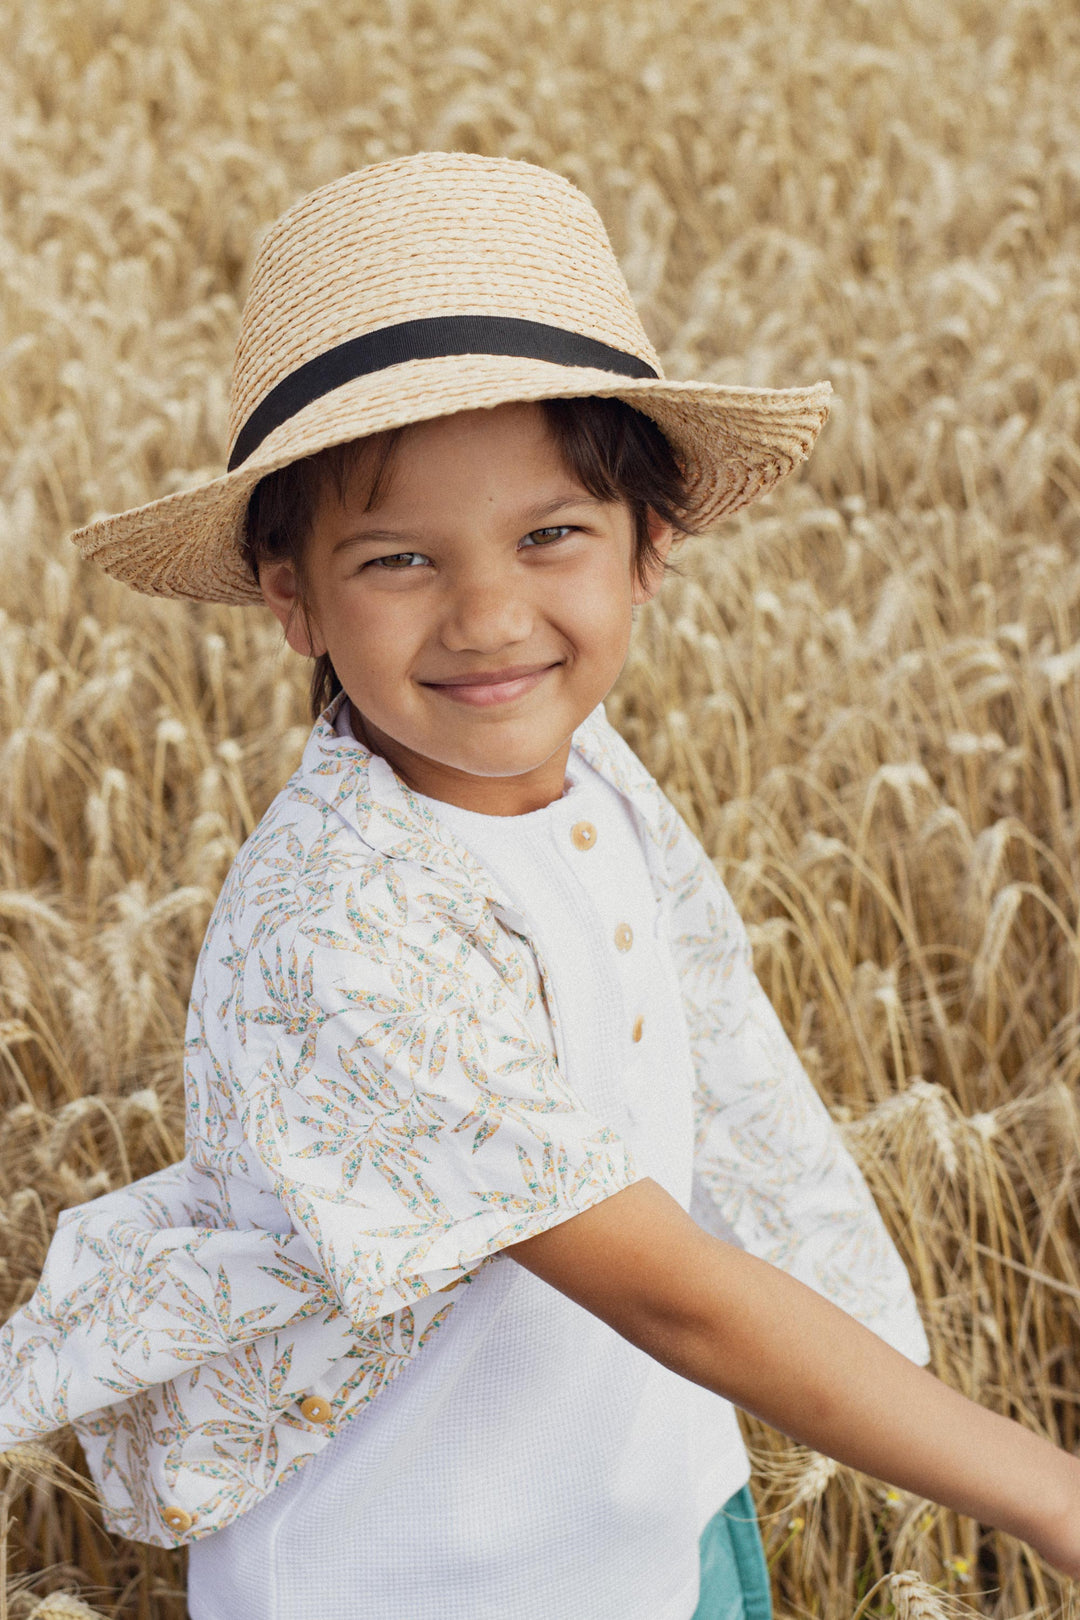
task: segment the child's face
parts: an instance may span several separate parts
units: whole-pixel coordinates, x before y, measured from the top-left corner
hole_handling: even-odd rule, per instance
[[[633,520],[627,505],[598,502],[577,482],[558,455],[539,405],[513,404],[416,424],[399,437],[378,502],[367,511],[371,475],[362,455],[342,501],[332,488],[323,493],[305,553],[307,618],[298,608],[296,572],[288,561],[266,564],[260,574],[264,595],[285,626],[289,645],[305,655],[328,653],[353,707],[354,726],[413,789],[463,807],[497,815],[523,814],[561,796],[572,732],[611,689],[627,655],[633,606],[653,595],[659,576],[644,587],[634,578]],[[662,557],[669,550],[673,531],[657,522],[651,536]]]

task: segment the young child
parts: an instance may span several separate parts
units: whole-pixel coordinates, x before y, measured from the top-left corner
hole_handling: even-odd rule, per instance
[[[680,536],[748,503],[805,457],[825,416],[828,387],[751,391],[663,380],[594,210],[570,184],[529,164],[425,153],[348,176],[302,200],[271,231],[257,261],[238,348],[227,476],[80,531],[82,550],[138,589],[208,600],[269,603],[294,650],[314,660],[315,726],[300,766],[238,855],[211,920],[192,991],[186,1061],[187,1153],[182,1163],[63,1215],[38,1292],[3,1330],[0,1439],[5,1445],[74,1421],[114,1529],[161,1545],[189,1542],[192,1620],[765,1620],[769,1589],[731,1400],[840,1460],[1024,1536],[1059,1567],[1080,1574],[1080,1463],[936,1382],[906,1274],[862,1183],[753,976],[746,934],[707,856],[602,713],[627,651],[634,606],[654,594]]]

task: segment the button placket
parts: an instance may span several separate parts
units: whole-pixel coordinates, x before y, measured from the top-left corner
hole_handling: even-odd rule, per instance
[[[673,1095],[674,1076],[668,1069],[666,1045],[669,1027],[675,1023],[663,1001],[668,992],[681,997],[681,988],[672,978],[666,942],[671,908],[658,883],[646,848],[643,866],[631,857],[618,816],[606,820],[608,806],[578,801],[576,821],[570,808],[555,840],[574,881],[586,886],[603,946],[603,959],[591,970],[606,987],[605,1015],[618,1020],[613,1030],[616,1098],[611,1117],[615,1129],[622,1131],[637,1163],[659,1179],[667,1177],[672,1159],[672,1116],[686,1110],[687,1141],[693,1142],[692,1073],[688,1070],[683,1094],[681,1069],[679,1095]],[[681,1187],[685,1169],[681,1146],[673,1174]],[[588,829],[583,845],[573,835],[584,820]],[[592,822],[581,814],[591,810]]]
[[[612,930],[619,917],[603,901],[612,883],[613,842],[604,816],[606,808],[597,792],[583,791],[579,783],[571,803],[567,803],[549,829],[552,848],[557,857],[559,875],[551,874],[557,890],[564,891],[567,917],[574,916],[574,945],[564,952],[578,964],[570,982],[592,982],[602,1012],[597,1011],[603,1032],[604,1061],[592,1064],[587,1077],[577,1079],[576,1092],[590,1110],[614,1121],[623,1114],[624,1065],[618,1061],[620,1036],[631,1011],[624,1003],[624,991],[612,942]],[[579,1051],[581,1008],[576,999],[566,1032],[572,1051]],[[595,1037],[597,1020],[591,1020]]]
[[[635,887],[633,896],[627,894],[625,865],[620,857],[622,824],[610,828],[599,817],[594,821],[580,815],[576,821],[564,823],[561,838],[568,841],[576,855],[563,844],[564,855],[576,881],[587,884],[590,903],[606,937],[608,954],[605,975],[612,975],[619,989],[621,1035],[615,1036],[623,1054],[617,1107],[628,1126],[636,1127],[649,1112],[652,1084],[643,1069],[643,1043],[648,1002],[651,955],[649,937],[651,920]],[[577,855],[596,850],[586,867],[577,867]],[[608,1012],[615,1012],[614,1002],[608,1001]],[[635,898],[641,903],[640,910],[633,907]],[[653,894],[650,878],[649,897]]]

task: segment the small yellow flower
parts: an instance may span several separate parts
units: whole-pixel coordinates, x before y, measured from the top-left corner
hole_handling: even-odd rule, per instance
[[[902,1499],[901,1493],[894,1488],[889,1488],[885,1494],[885,1502],[891,1506],[899,1505]]]
[[[967,1558],[960,1556],[946,1560],[946,1568],[962,1583],[968,1582],[971,1577],[971,1563]]]
[[[789,1529],[794,1534],[799,1534],[805,1529],[805,1522],[804,1518],[797,1516],[790,1521]]]

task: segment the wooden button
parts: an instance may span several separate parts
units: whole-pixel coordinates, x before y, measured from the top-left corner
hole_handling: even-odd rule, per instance
[[[635,1020],[632,1031],[632,1039],[634,1043],[639,1043],[643,1037],[644,1025],[644,1021],[643,1017],[639,1015]]]
[[[586,820],[577,823],[572,827],[570,836],[575,847],[580,850],[587,850],[593,847],[597,838],[596,826]]]
[[[621,923],[615,928],[614,939],[616,947],[620,952],[626,952],[631,949],[633,942],[633,931],[630,925],[626,923]]]
[[[178,1534],[184,1533],[191,1528],[194,1521],[192,1515],[176,1505],[163,1510],[163,1519],[168,1528]]]
[[[320,1424],[327,1422],[331,1416],[331,1408],[329,1403],[324,1399],[317,1396],[309,1396],[300,1403],[300,1412],[307,1421]]]

